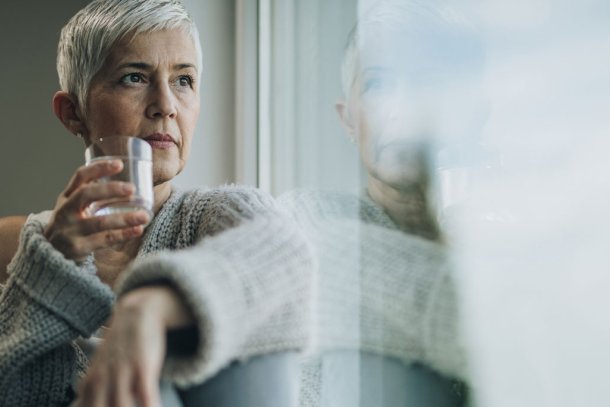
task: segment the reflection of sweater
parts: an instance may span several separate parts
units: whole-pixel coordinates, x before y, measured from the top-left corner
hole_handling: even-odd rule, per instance
[[[441,244],[419,237],[429,235],[430,230],[411,230],[408,234],[400,231],[386,213],[368,197],[321,191],[301,190],[291,192],[280,197],[279,202],[293,214],[313,249],[319,268],[315,292],[317,296],[317,316],[315,354],[321,355],[330,350],[361,350],[398,359],[408,365],[414,362],[421,362],[452,378],[465,378],[465,356],[458,337],[457,303],[446,250]],[[303,377],[301,406],[318,406],[323,388],[333,382],[333,377],[322,377],[321,358],[312,358],[305,369]],[[411,222],[415,225],[427,222]]]
[[[200,338],[195,354],[182,357],[169,353],[164,366],[164,377],[183,385],[200,381],[212,375],[232,360],[272,351],[302,348],[308,333],[311,263],[310,248],[269,197],[258,191],[241,187],[224,187],[206,191],[174,192],[147,229],[138,256],[120,284],[118,295],[143,285],[168,282],[179,291],[194,313]],[[0,406],[46,406],[65,405],[73,396],[70,387],[74,374],[83,374],[87,361],[75,342],[79,336],[88,337],[110,316],[115,294],[96,277],[92,258],[80,265],[66,259],[45,240],[42,234],[44,222],[40,216],[30,216],[21,234],[19,250],[8,269],[10,276],[0,295]]]

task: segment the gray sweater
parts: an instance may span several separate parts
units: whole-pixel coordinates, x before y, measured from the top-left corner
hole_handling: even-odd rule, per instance
[[[320,366],[325,353],[336,349],[359,350],[386,355],[408,364],[418,360],[448,376],[465,378],[465,356],[461,346],[453,278],[444,246],[418,236],[430,234],[428,230],[400,231],[379,206],[366,197],[315,191],[293,191],[279,200],[289,217],[270,198],[256,190],[228,187],[220,189],[173,194],[147,229],[140,252],[122,280],[117,296],[142,285],[164,282],[173,285],[187,301],[196,318],[200,340],[195,352],[185,356],[169,352],[162,371],[166,379],[184,385],[204,381],[230,362],[263,353],[308,347],[302,365],[300,405],[309,407],[323,404],[322,389],[333,384],[333,377],[325,377]],[[95,332],[110,314],[115,295],[96,276],[92,258],[80,265],[65,259],[42,237],[45,217],[31,216],[23,229],[19,250],[9,268],[10,278],[0,297],[0,405],[21,406],[63,405],[72,398],[71,385],[75,376],[85,371],[87,360],[76,343]]]
[[[422,217],[411,222],[411,229],[406,232],[399,229],[386,213],[365,193],[360,196],[330,191],[294,190],[279,197],[279,203],[291,213],[312,248],[316,262],[315,296],[316,317],[309,354],[302,366],[300,406],[315,407],[334,403],[333,388],[339,377],[351,374],[339,368],[323,369],[325,354],[336,350],[363,351],[398,360],[407,366],[416,362],[422,363],[450,378],[467,379],[466,353],[461,339],[458,301],[455,284],[455,278],[446,247],[442,244],[427,238],[435,235],[434,225]],[[356,382],[353,392],[358,391]]]
[[[195,316],[199,340],[193,354],[183,355],[169,351],[163,369],[163,376],[174,383],[185,385],[200,382],[213,375],[233,360],[244,359],[261,353],[304,348],[311,327],[312,251],[297,227],[279,209],[271,198],[257,190],[231,186],[217,189],[173,193],[146,230],[139,253],[119,285],[117,296],[144,285],[163,283],[172,285],[183,297]],[[0,406],[54,406],[67,404],[74,396],[71,383],[86,370],[87,358],[76,343],[78,338],[91,336],[110,315],[116,294],[98,279],[92,256],[80,265],[67,259],[44,238],[45,216],[30,216],[21,233],[18,251],[8,268],[9,278],[0,295]]]

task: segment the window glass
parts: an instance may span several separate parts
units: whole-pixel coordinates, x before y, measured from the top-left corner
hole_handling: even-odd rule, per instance
[[[295,215],[319,256],[317,342],[304,377],[306,395],[325,405],[401,405],[405,399],[417,405],[575,405],[584,400],[606,401],[601,370],[610,361],[604,345],[609,339],[606,294],[609,287],[605,206],[609,203],[606,114],[610,83],[606,61],[609,55],[609,6],[601,0],[487,1],[345,0],[321,1],[272,1],[269,100],[270,188]]]

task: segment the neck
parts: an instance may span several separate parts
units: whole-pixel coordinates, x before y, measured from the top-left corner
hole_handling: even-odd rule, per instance
[[[426,185],[418,183],[406,186],[397,187],[389,185],[373,177],[369,176],[367,189],[370,196],[373,201],[383,208],[388,215],[401,230],[407,233],[415,234],[433,240],[440,240],[439,232],[437,224],[433,217],[430,213],[426,196]]]
[[[154,186],[153,191],[154,196],[153,209],[153,213],[156,215],[171,195],[172,188],[170,182],[167,182]]]

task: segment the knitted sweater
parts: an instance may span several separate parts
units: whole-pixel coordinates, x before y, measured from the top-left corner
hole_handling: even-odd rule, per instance
[[[168,352],[162,376],[181,386],[199,382],[213,375],[233,360],[268,352],[302,348],[309,334],[312,263],[311,250],[293,223],[284,216],[270,197],[256,190],[233,186],[201,191],[174,192],[147,228],[137,257],[119,284],[117,296],[144,285],[167,282],[177,290],[195,315],[199,339],[195,353],[190,355]],[[79,264],[67,259],[43,237],[44,217],[30,215],[21,233],[18,251],[8,268],[9,278],[0,295],[0,406],[65,406],[74,396],[71,386],[75,375],[84,373],[87,361],[76,343],[77,338],[91,336],[110,315],[115,298],[111,289],[98,279],[92,257]]]
[[[316,295],[317,319],[312,358],[305,363],[301,387],[301,406],[314,406],[325,405],[333,402],[324,399],[325,388],[332,387],[336,378],[324,376],[323,361],[325,352],[336,350],[365,351],[397,359],[408,365],[418,361],[451,378],[464,379],[466,375],[465,353],[460,340],[456,293],[446,248],[442,244],[419,237],[434,234],[429,230],[411,230],[407,233],[401,231],[382,209],[365,194],[359,196],[333,192],[306,190],[296,190],[281,196],[278,201],[292,213],[314,251],[318,266],[316,287],[313,291]],[[411,222],[420,228],[428,222]],[[335,374],[344,375],[348,372],[338,370]]]

